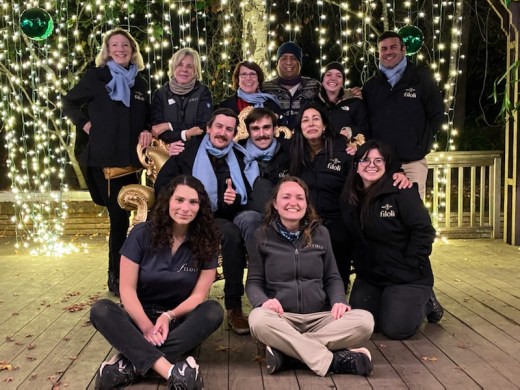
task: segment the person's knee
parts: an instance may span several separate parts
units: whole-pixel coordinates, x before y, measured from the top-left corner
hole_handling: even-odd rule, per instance
[[[97,323],[102,322],[108,318],[110,314],[110,308],[115,304],[111,300],[105,299],[101,299],[92,305],[90,312],[90,320],[93,325]]]
[[[418,330],[418,326],[414,326],[413,324],[399,323],[381,323],[381,330],[389,339],[398,340],[402,340],[407,339],[413,336]]]
[[[224,311],[221,305],[217,301],[209,300],[204,303],[206,311],[206,317],[207,321],[213,324],[218,328],[222,324],[224,317]]]

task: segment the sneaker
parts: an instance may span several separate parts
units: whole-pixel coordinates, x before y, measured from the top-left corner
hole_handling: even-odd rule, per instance
[[[199,372],[199,366],[193,357],[189,356],[183,361],[176,363],[173,367],[167,382],[168,389],[183,390],[200,390],[204,388],[203,380]]]
[[[333,358],[330,371],[337,374],[350,374],[368,376],[373,372],[373,365],[371,361],[371,355],[367,348],[349,349],[338,350],[333,352]]]
[[[429,323],[438,323],[441,319],[443,317],[444,311],[443,307],[440,304],[436,298],[436,297],[433,291],[432,290],[432,294],[429,299],[428,304],[429,311],[426,317]]]
[[[95,387],[96,390],[102,390],[128,386],[137,380],[138,376],[131,362],[119,352],[108,361],[102,363],[96,376]]]
[[[285,357],[283,353],[269,346],[266,346],[266,358],[265,356],[266,362],[267,370],[269,374],[273,374],[279,371],[283,365]]]
[[[250,333],[250,331],[247,317],[243,313],[241,308],[234,308],[236,309],[231,309],[227,311],[227,315],[228,323],[230,327],[236,334],[241,335],[245,335]]]

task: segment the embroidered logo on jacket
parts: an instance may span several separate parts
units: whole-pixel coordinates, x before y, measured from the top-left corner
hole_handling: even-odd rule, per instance
[[[408,88],[404,91],[404,95],[402,96],[409,98],[417,98],[416,90],[413,88]]]
[[[327,165],[327,169],[333,170],[338,172],[341,171],[341,162],[339,159],[335,158],[331,159],[330,159],[328,164]]]
[[[134,99],[138,100],[145,101],[145,97],[144,94],[140,91],[135,91],[134,98]]]
[[[345,111],[349,111],[350,110],[349,106],[342,106],[341,109]]]
[[[394,209],[393,211],[393,206],[388,203],[382,206],[381,205],[380,217],[383,218],[393,218],[396,216],[395,211]]]

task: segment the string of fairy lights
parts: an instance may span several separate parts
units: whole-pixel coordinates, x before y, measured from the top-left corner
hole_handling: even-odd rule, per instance
[[[7,154],[6,167],[15,201],[15,214],[12,221],[17,231],[17,247],[26,248],[40,254],[55,254],[72,249],[63,244],[64,222],[68,216],[64,194],[70,191],[66,175],[76,175],[82,183],[79,165],[74,154],[76,131],[61,114],[61,97],[76,83],[93,60],[101,42],[102,34],[117,25],[126,28],[139,38],[152,92],[167,80],[168,61],[173,51],[188,46],[198,50],[202,57],[204,81],[213,89],[230,87],[233,68],[233,46],[241,37],[240,10],[235,1],[169,0],[124,1],[120,0],[52,0],[42,1],[0,0],[0,125]],[[426,37],[432,37],[411,60],[430,66],[444,92],[449,124],[444,130],[448,150],[454,150],[457,130],[453,128],[454,98],[459,70],[463,3],[459,1],[394,0],[390,1],[367,0],[356,2],[317,0],[311,3],[298,0],[267,2],[253,0],[265,8],[265,30],[257,33],[267,35],[268,48],[264,59],[252,58],[249,50],[244,58],[258,60],[272,76],[275,71],[277,46],[283,41],[293,40],[304,46],[301,41],[306,24],[314,25],[313,42],[319,49],[319,56],[314,59],[320,68],[330,61],[340,60],[348,70],[346,85],[352,85],[351,75],[358,75],[360,80],[366,80],[376,68],[376,35],[387,28],[397,30],[406,25],[417,25]],[[19,28],[23,11],[34,8],[44,9],[51,17],[54,25],[51,35],[42,40],[29,39]],[[330,33],[332,26],[341,32],[332,41]],[[446,172],[442,169],[437,172],[441,183]],[[209,59],[218,52],[217,65]],[[433,218],[440,220],[445,217],[440,213]],[[331,52],[338,53],[337,58],[331,58]],[[443,190],[437,196],[444,198]],[[212,31],[218,25],[220,31]]]

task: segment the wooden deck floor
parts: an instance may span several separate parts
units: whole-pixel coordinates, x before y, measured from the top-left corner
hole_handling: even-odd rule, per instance
[[[454,240],[447,243],[436,243],[432,260],[436,277],[436,292],[447,313],[438,325],[425,324],[418,335],[406,341],[392,341],[377,333],[366,345],[371,351],[375,365],[374,374],[368,378],[346,375],[337,375],[319,378],[307,370],[288,371],[273,376],[267,375],[261,352],[250,336],[236,336],[224,325],[196,352],[207,389],[376,389],[478,389],[518,389],[520,385],[520,248],[506,245],[500,241],[480,240]],[[12,253],[12,242],[1,241],[0,267],[0,389],[78,389],[93,388],[93,379],[100,362],[115,352],[88,322],[89,303],[106,295],[106,245],[101,238],[84,237],[77,241],[88,242],[89,253],[79,253],[60,258],[34,257]],[[130,387],[134,389],[149,389],[164,388],[162,381],[152,379]],[[213,286],[212,297],[222,300],[221,281]]]

